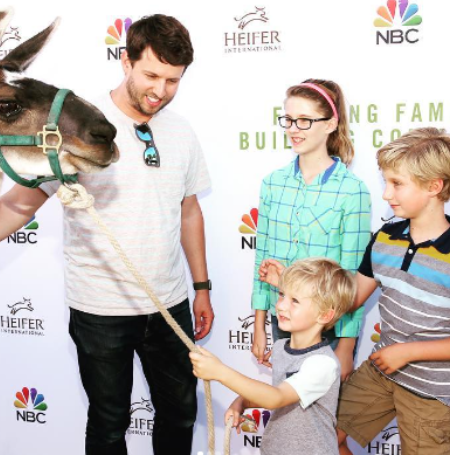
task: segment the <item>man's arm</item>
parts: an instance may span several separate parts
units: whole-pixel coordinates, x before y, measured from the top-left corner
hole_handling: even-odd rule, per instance
[[[208,280],[208,274],[206,260],[205,243],[204,224],[202,212],[199,204],[196,195],[192,195],[183,199],[181,207],[181,243],[187,259],[191,273],[194,282],[204,282]],[[199,340],[203,338],[210,332],[214,316],[210,301],[209,290],[197,290],[193,305],[195,321],[195,339]]]
[[[47,200],[48,196],[40,189],[30,189],[16,184],[9,192],[0,197],[0,242],[24,226],[25,224]]]

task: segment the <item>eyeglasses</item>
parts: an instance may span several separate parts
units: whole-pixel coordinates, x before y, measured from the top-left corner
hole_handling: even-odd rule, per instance
[[[144,160],[147,166],[160,167],[160,157],[154,141],[152,132],[150,128],[147,123],[143,123],[138,125],[134,124],[136,135],[138,139],[145,143],[146,147],[143,154]]]
[[[277,118],[280,126],[285,129],[289,129],[294,123],[296,125],[297,129],[302,130],[309,130],[312,126],[313,123],[317,122],[326,121],[331,119],[331,117],[325,118],[309,119],[311,118],[301,118],[293,119],[286,116],[282,116]]]

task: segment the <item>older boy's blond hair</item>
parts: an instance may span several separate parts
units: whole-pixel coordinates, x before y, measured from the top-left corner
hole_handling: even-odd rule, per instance
[[[334,315],[331,321],[324,326],[324,330],[329,330],[352,306],[355,298],[356,290],[356,285],[354,277],[351,273],[342,268],[336,261],[326,258],[322,258],[318,257],[301,260],[286,268],[280,278],[279,286],[283,292],[293,294],[300,291],[306,285],[313,289],[313,293],[310,297],[317,306],[320,314],[324,314],[330,310],[334,310]]]
[[[381,170],[391,169],[398,170],[401,166],[410,174],[412,179],[421,186],[425,187],[432,181],[438,179],[442,179],[443,183],[443,190],[436,196],[444,202],[450,200],[450,137],[444,129],[439,129],[432,127],[426,127],[412,130],[390,143],[381,148],[377,153],[377,158],[378,164]]]

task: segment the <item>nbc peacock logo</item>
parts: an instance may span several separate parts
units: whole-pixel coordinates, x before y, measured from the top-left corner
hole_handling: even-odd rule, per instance
[[[108,46],[107,51],[107,60],[119,60],[122,53],[125,49],[126,39],[126,35],[129,29],[133,22],[130,18],[122,19],[119,18],[114,21],[114,23],[107,28],[107,34],[105,38],[105,44]]]
[[[256,235],[258,219],[258,209],[252,208],[249,213],[244,214],[241,219],[242,223],[239,227],[239,232],[243,235],[241,241],[241,248],[244,249],[248,248],[251,249],[256,249]]]
[[[37,423],[42,424],[47,423],[45,419],[46,415],[44,411],[48,410],[48,407],[44,400],[45,400],[44,395],[38,392],[36,388],[31,388],[23,387],[22,390],[16,393],[16,400],[14,401],[14,405],[17,410],[16,413],[16,417],[18,421],[22,421],[30,423]]]
[[[247,447],[260,448],[262,440],[262,434],[257,434],[263,432],[269,421],[271,416],[271,412],[265,409],[261,411],[260,409],[253,409],[251,413],[247,413],[242,416],[241,421],[241,428],[244,433],[251,433],[249,434],[243,434],[243,445]]]
[[[20,230],[15,233],[8,236],[7,243],[24,244],[37,244],[37,234],[36,232],[39,228],[39,224],[36,220],[36,216],[34,214],[31,219],[27,221],[21,230]]]
[[[375,332],[371,335],[371,341],[375,343],[377,343],[380,341],[380,337],[381,331],[380,323],[376,323],[374,326],[374,328]]]
[[[414,44],[419,41],[418,35],[419,31],[416,27],[422,23],[422,17],[418,14],[419,8],[417,4],[409,4],[409,0],[388,0],[386,5],[380,6],[377,10],[378,17],[374,21],[374,26],[380,29],[385,29],[385,31],[378,30],[376,34],[376,44],[384,43],[385,44],[401,44],[405,43]]]

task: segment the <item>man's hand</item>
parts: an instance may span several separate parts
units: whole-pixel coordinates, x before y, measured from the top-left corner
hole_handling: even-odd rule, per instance
[[[200,352],[191,352],[189,355],[191,362],[193,365],[193,372],[196,377],[206,380],[219,380],[220,374],[225,366],[219,359],[211,353],[205,349],[197,346]]]
[[[282,273],[285,268],[281,263],[273,259],[266,259],[261,262],[258,273],[259,273],[260,281],[265,282],[276,287],[278,287],[280,277]]]
[[[210,332],[214,318],[214,313],[210,301],[209,291],[207,290],[196,291],[196,296],[193,303],[193,310],[195,322],[195,340],[199,340],[203,338]]]
[[[378,368],[386,374],[391,374],[404,366],[411,361],[409,354],[409,351],[407,343],[396,343],[396,344],[389,346],[383,348],[376,352],[372,354],[369,358]]]

